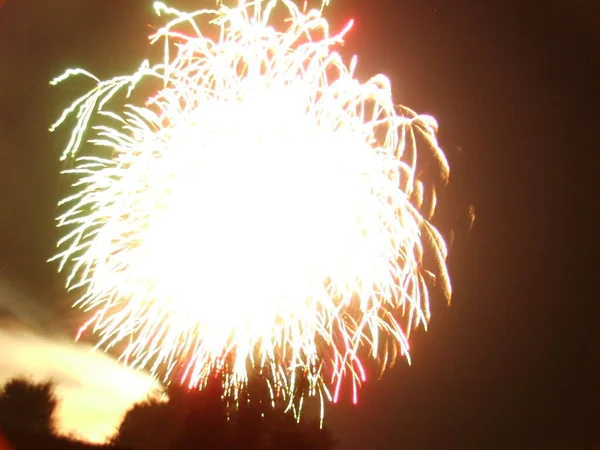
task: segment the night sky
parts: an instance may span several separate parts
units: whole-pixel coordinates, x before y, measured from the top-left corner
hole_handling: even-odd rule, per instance
[[[454,287],[452,306],[436,300],[429,329],[413,334],[411,367],[402,361],[379,381],[371,380],[362,390],[359,405],[351,406],[348,399],[329,409],[328,424],[340,440],[339,450],[378,449],[591,449],[600,444],[599,375],[592,362],[598,362],[599,324],[593,306],[599,300],[597,285],[598,211],[597,127],[598,73],[595,68],[600,43],[599,8],[591,1],[549,0],[545,2],[452,0],[334,0],[328,15],[335,27],[354,17],[356,23],[341,52],[358,55],[359,77],[385,72],[392,80],[396,101],[439,119],[440,139],[451,165],[451,182],[443,193],[438,224],[447,236],[452,229],[455,236],[449,260]],[[133,71],[143,58],[153,17],[150,0],[7,0],[0,13],[0,281],[37,300],[32,306],[0,299],[0,307],[13,314],[25,308],[39,319],[41,329],[57,326],[66,334],[74,332],[62,312],[69,306],[61,292],[62,280],[46,262],[55,247],[55,205],[62,189],[58,159],[66,135],[48,133],[48,127],[67,104],[90,86],[75,82],[54,88],[47,82],[68,67],[83,66],[102,78]],[[212,2],[172,1],[172,6],[194,7]],[[476,222],[468,233],[468,208],[475,207]]]

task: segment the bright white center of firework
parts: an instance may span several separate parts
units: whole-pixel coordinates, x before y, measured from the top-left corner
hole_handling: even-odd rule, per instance
[[[148,183],[162,192],[162,202],[151,209],[153,216],[139,247],[132,272],[154,280],[155,298],[164,301],[180,325],[208,327],[205,335],[213,344],[208,346],[218,353],[237,333],[247,343],[281,338],[276,331],[282,332],[293,320],[313,331],[318,331],[319,316],[313,313],[316,303],[333,301],[325,290],[327,280],[331,281],[330,289],[345,293],[365,288],[371,291],[375,283],[389,276],[389,262],[396,259],[391,241],[391,231],[381,227],[397,221],[395,208],[382,194],[398,191],[391,180],[383,178],[385,167],[382,159],[357,131],[332,131],[305,112],[310,103],[290,87],[272,91],[266,90],[247,99],[206,106],[169,130],[168,147],[155,164],[147,165],[142,159],[139,173],[148,177]]]

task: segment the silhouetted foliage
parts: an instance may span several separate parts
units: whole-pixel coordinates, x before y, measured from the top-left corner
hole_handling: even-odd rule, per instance
[[[0,390],[0,450],[129,450],[123,447],[89,444],[76,439],[57,435],[55,416],[58,403],[54,390],[54,385],[51,381],[36,383],[24,378],[17,378],[7,382]]]
[[[250,395],[241,393],[238,404],[230,408],[222,398],[221,381],[215,377],[204,389],[188,391],[177,387],[168,387],[168,401],[153,400],[137,404],[127,413],[112,442],[135,450],[231,450],[235,449],[254,450],[332,450],[336,444],[329,430],[320,428],[317,422],[296,421],[291,413],[286,413],[280,408],[273,408],[266,390],[261,388],[259,383],[250,384],[253,388]]]
[[[117,435],[112,439],[113,443],[123,445],[133,450],[141,449],[148,450],[164,450],[173,448],[182,428],[181,421],[181,411],[176,410],[175,405],[169,402],[161,402],[154,399],[135,405],[129,410],[119,427]]]
[[[83,442],[63,436],[28,434],[17,433],[6,441],[7,450],[130,450],[128,448],[93,444]],[[4,449],[0,445],[0,450]]]
[[[0,391],[0,426],[7,435],[15,433],[30,433],[38,435],[52,435],[55,430],[55,414],[58,401],[54,392],[54,386],[52,382],[35,383],[23,378],[17,378],[6,383]]]

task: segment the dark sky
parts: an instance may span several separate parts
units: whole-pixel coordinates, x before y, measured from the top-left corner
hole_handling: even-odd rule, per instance
[[[599,375],[592,362],[598,362],[599,326],[593,303],[597,303],[597,222],[593,218],[598,211],[597,127],[598,73],[595,68],[600,42],[599,12],[594,2],[549,0],[544,2],[461,0],[333,0],[330,16],[335,24],[353,16],[356,24],[343,51],[359,54],[359,74],[387,73],[392,80],[397,101],[439,119],[441,140],[451,164],[451,182],[445,194],[440,227],[457,231],[449,263],[456,292],[450,309],[437,302],[429,331],[414,333],[412,367],[402,362],[379,381],[366,384],[357,407],[344,403],[330,408],[329,423],[341,441],[340,450],[387,449],[591,449],[600,444]],[[61,284],[45,260],[53,250],[55,204],[59,190],[57,158],[65,136],[48,134],[48,126],[81,86],[51,88],[47,81],[68,66],[83,66],[104,78],[136,68],[144,52],[151,13],[149,0],[8,0],[0,12],[0,269],[7,280],[53,299]],[[466,234],[464,215],[472,203],[478,216],[471,234]],[[50,302],[39,309],[61,310],[61,306]],[[189,0],[172,4],[195,5]]]

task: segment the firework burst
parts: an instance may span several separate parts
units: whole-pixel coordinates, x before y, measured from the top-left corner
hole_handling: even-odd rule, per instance
[[[75,114],[76,123],[62,159],[75,158],[73,194],[59,203],[64,210],[57,223],[66,230],[58,245],[60,270],[68,270],[68,288],[82,290],[78,305],[92,315],[79,332],[92,328],[104,349],[120,344],[122,358],[130,365],[201,388],[214,371],[225,373],[225,389],[236,397],[253,369],[267,378],[274,400],[287,399],[292,405],[300,374],[309,385],[304,394],[337,399],[343,379],[351,379],[354,395],[365,376],[364,360],[372,358],[383,371],[398,354],[408,356],[409,330],[429,320],[428,282],[436,280],[449,298],[450,286],[445,263],[447,250],[440,233],[429,222],[435,208],[435,190],[420,182],[416,156],[430,155],[445,180],[449,168],[436,139],[436,120],[393,105],[390,81],[381,74],[361,83],[355,75],[356,57],[347,61],[335,50],[353,24],[332,35],[320,9],[305,10],[286,0],[240,1],[237,6],[183,13],[156,2],[156,13],[171,20],[150,39],[164,44],[164,60],[154,65],[145,60],[134,74],[102,81],[82,69],[70,70],[53,81],[53,85],[77,74],[94,79],[95,87],[65,110],[53,129]],[[153,94],[138,104],[132,100],[143,83],[159,82]],[[287,12],[288,20],[277,23],[272,17],[273,8]],[[422,262],[427,252],[433,257],[432,272]],[[203,23],[219,37],[211,38],[204,32]]]

